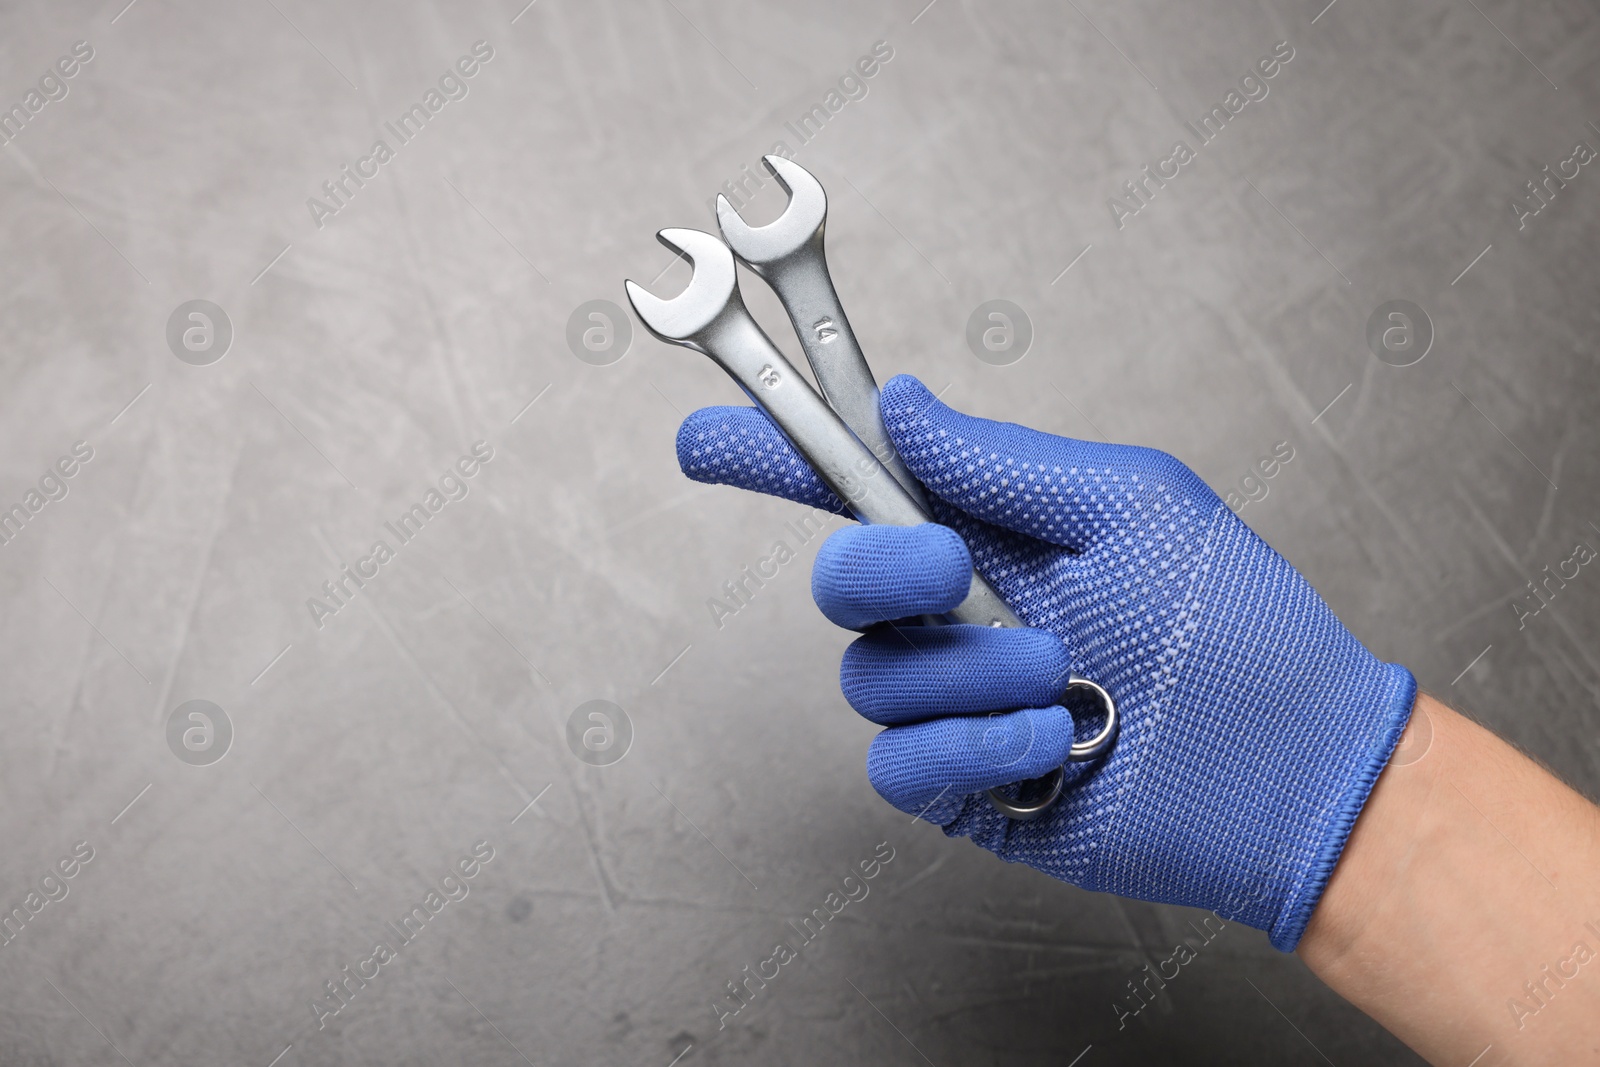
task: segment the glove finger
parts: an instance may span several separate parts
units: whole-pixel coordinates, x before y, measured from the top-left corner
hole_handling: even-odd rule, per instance
[[[906,465],[931,493],[985,522],[1080,552],[1127,523],[1135,511],[1150,505],[1177,507],[1182,501],[1215,497],[1198,477],[1169,455],[1147,448],[1086,442],[963,414],[944,405],[916,378],[899,374],[883,387],[881,401],[887,428]]]
[[[869,780],[882,798],[907,814],[919,816],[934,803],[1049,773],[1064,763],[1074,739],[1073,719],[1060,705],[982,716],[950,717],[912,725],[892,726],[879,733],[870,746],[867,763]]]
[[[1040,629],[1007,629],[965,624],[933,627],[915,626],[877,628],[850,644],[841,664],[841,687],[848,702],[862,717],[883,726],[901,725],[940,717],[1046,706],[1059,699],[1071,672],[1065,646],[1055,635]]]
[[[716,406],[694,411],[681,425],[676,439],[677,456],[683,473],[692,480],[712,484],[725,484],[786,499],[803,505],[849,515],[840,499],[826,486],[765,413],[756,407]]]
[[[1050,631],[1066,645],[1068,661],[1080,668],[1085,664],[1077,634],[1093,612],[1094,590],[1105,579],[1102,560],[1113,546],[1101,546],[1081,554],[977,519],[935,496],[930,500],[937,522],[954,529],[968,547],[976,570],[983,574],[1028,627]]]
[[[951,610],[965,598],[971,583],[972,559],[966,545],[951,528],[930,523],[912,527],[880,526],[843,527],[829,536],[820,549],[812,572],[812,596],[825,616],[839,626],[857,630],[875,623],[924,614],[938,614]]]

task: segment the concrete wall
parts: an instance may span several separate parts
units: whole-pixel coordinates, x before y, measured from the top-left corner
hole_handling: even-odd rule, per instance
[[[1164,958],[1199,914],[1083,893],[911,822],[874,795],[861,766],[873,730],[838,695],[837,661],[848,640],[812,607],[807,576],[820,536],[719,629],[706,600],[771,549],[795,507],[682,478],[672,440],[684,414],[740,395],[711,363],[635,330],[625,356],[577,358],[566,339],[574,310],[636,278],[670,294],[689,274],[652,240],[662,225],[711,226],[707,199],[781,140],[829,188],[832,273],[879,377],[913,372],[965,411],[1173,451],[1225,494],[1281,441],[1296,454],[1241,515],[1304,572],[1361,640],[1591,793],[1599,786],[1600,582],[1585,571],[1535,616],[1514,606],[1540,571],[1599,541],[1594,285],[1600,173],[1586,165],[1537,216],[1511,207],[1526,183],[1600,137],[1596,14],[1573,0],[1149,2],[719,4],[708,0],[357,3],[34,0],[0,14],[0,106],[18,105],[0,161],[0,504],[28,515],[0,552],[0,906],[18,907],[63,858],[76,872],[0,951],[0,1061],[10,1064],[774,1063],[1416,1063],[1417,1059],[1251,930],[1230,926],[1124,1031],[1111,1005],[1145,962]],[[894,854],[871,887],[721,1030],[712,1004],[878,848]],[[967,348],[968,316],[995,297],[1024,308],[1035,336],[1024,359],[994,367]],[[567,743],[569,719],[591,699],[623,708],[632,747],[612,766],[586,766]],[[1420,306],[1434,335],[1420,363],[1369,349],[1368,318],[1391,299]],[[1188,132],[1282,41],[1294,54],[1209,144]],[[406,542],[387,531],[477,444],[492,457]],[[381,539],[393,553],[344,605],[306,606]],[[1181,140],[1195,157],[1147,201],[1109,202]],[[748,300],[792,356],[799,352],[771,294],[747,278]],[[827,95],[879,41],[893,56],[832,103]],[[324,984],[378,968],[335,1015]],[[782,194],[747,182],[752,220],[776,216]],[[418,103],[429,118],[414,136],[389,130]],[[788,127],[821,105],[805,143]],[[410,943],[392,931],[416,905]]]

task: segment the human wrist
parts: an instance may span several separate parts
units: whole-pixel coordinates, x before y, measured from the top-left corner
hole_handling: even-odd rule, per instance
[[[1600,973],[1589,964],[1600,941],[1600,812],[1509,744],[1432,698],[1422,695],[1402,744],[1376,785],[1297,952],[1313,973],[1433,1063],[1466,1063],[1493,1046],[1495,1064],[1573,1062],[1592,1054],[1600,1015]]]

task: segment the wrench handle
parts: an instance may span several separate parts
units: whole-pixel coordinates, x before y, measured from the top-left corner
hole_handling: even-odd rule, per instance
[[[823,398],[925,511],[929,510],[924,491],[894,447],[883,420],[876,381],[833,286],[821,248],[822,236],[820,230],[815,238],[815,254],[797,254],[761,268],[761,272],[781,300],[809,362]]]
[[[929,511],[906,490],[786,358],[747,314],[727,316],[704,345],[706,351],[767,413],[822,479],[863,523],[908,526],[934,521]],[[982,575],[974,570],[967,597],[945,616],[949,621],[1018,628],[1025,626]]]

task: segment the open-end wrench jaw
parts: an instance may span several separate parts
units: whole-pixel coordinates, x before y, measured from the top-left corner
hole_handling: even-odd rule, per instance
[[[827,211],[827,198],[824,189],[814,176],[794,162],[781,156],[769,155],[763,158],[764,166],[789,195],[789,201],[778,218],[766,226],[752,227],[746,223],[724,195],[719,194],[717,200],[717,221],[729,246],[759,276],[766,277],[765,268],[782,261],[814,243],[820,248],[823,240]]]
[[[694,269],[689,282],[679,295],[669,298],[657,297],[632,280],[625,281],[625,289],[636,314],[648,330],[660,340],[707,352],[705,341],[729,315],[743,313],[744,306],[739,292],[733,254],[719,238],[701,231],[683,228],[668,228],[658,232],[657,239],[664,246],[688,259]]]

